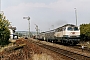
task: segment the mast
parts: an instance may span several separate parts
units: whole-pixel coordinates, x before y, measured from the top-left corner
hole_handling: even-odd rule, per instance
[[[1,0],[0,1],[0,13],[1,11]]]

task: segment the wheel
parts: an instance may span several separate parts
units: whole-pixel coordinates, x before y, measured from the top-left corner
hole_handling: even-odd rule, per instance
[[[72,41],[71,40],[70,45],[74,45],[74,42]]]

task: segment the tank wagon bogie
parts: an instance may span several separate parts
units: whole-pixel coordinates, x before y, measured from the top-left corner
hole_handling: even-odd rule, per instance
[[[45,34],[39,36],[43,36],[43,38],[39,38],[44,40],[46,40],[44,41],[57,42],[68,44],[71,45],[78,44],[80,40],[80,30],[78,26],[71,24],[67,24],[63,26],[55,29],[53,30],[47,31],[43,33]]]

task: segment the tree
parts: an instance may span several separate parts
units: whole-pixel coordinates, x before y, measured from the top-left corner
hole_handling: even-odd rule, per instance
[[[9,43],[10,33],[9,28],[8,27],[10,23],[8,22],[9,21],[1,18],[0,19],[0,45],[5,45]],[[1,16],[1,15],[0,14],[0,16]]]
[[[87,39],[85,40],[90,39],[90,23],[88,24],[81,24],[80,27],[81,38],[83,39]]]

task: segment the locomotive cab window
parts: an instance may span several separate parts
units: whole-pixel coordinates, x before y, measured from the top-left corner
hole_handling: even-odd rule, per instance
[[[72,27],[68,27],[67,30],[69,31],[73,31],[73,28]]]
[[[78,27],[74,27],[74,31],[78,31],[79,30]]]
[[[67,30],[70,31],[78,31],[79,30],[78,27],[68,27]]]

